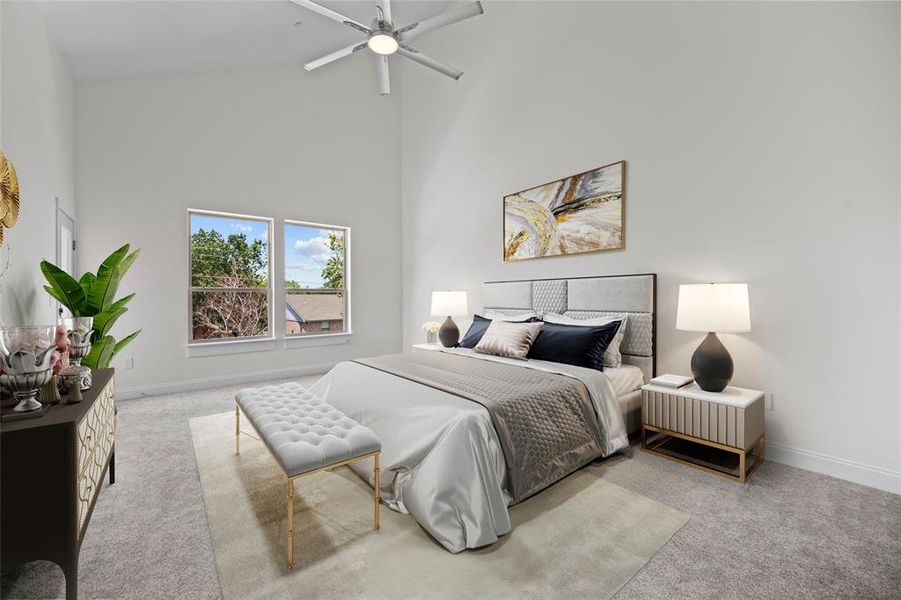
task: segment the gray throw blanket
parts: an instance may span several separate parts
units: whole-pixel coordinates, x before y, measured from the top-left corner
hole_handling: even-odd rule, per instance
[[[488,410],[504,454],[513,502],[517,503],[548,486],[592,460],[602,455],[602,441],[594,408],[588,391],[582,382],[567,376],[512,365],[437,352],[415,352],[360,359],[355,362],[479,403]]]

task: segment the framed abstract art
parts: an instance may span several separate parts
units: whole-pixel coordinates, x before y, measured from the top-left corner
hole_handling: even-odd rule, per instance
[[[504,261],[515,261],[543,257],[620,249],[624,249],[625,161],[620,161],[562,179],[504,196]]]

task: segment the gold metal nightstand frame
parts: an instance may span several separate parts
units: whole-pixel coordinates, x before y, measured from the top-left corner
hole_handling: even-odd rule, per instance
[[[380,469],[379,464],[380,450],[363,455],[340,461],[309,471],[292,476],[286,476],[287,482],[287,564],[289,569],[294,567],[294,490],[293,486],[294,480],[317,473],[327,471],[361,460],[373,458],[373,530],[379,530],[380,493],[379,489],[380,481]],[[261,441],[259,437],[248,432],[242,431],[240,425],[240,418],[241,412],[240,407],[236,403],[235,410],[236,423],[235,432],[235,454],[240,456],[240,435],[243,434],[256,440]],[[278,465],[278,462],[266,443],[262,444]]]
[[[641,425],[641,447],[643,451],[723,477],[730,480],[745,484],[747,479],[765,460],[765,435],[761,434],[757,439],[747,450],[725,445],[646,424]],[[736,476],[686,460],[660,452],[648,446],[646,442],[646,431],[651,431],[722,450],[739,455],[739,474]],[[747,467],[748,458],[754,459],[751,467]],[[751,452],[756,449],[756,453]]]

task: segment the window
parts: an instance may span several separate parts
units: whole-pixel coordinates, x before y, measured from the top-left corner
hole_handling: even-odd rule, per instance
[[[213,212],[190,210],[188,214],[189,222],[190,295],[191,325],[190,342],[195,343],[272,337],[271,300],[271,246],[272,220],[264,218]]]
[[[349,258],[350,228],[290,221],[285,222],[285,294],[286,334],[290,336],[331,335],[350,332],[349,306],[350,292],[348,262]]]

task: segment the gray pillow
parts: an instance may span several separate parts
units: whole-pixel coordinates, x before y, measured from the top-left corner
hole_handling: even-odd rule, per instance
[[[540,332],[544,324],[540,322],[528,323],[513,323],[504,321],[494,320],[490,324],[479,342],[474,348],[475,352],[517,359],[525,360],[533,342]]]

